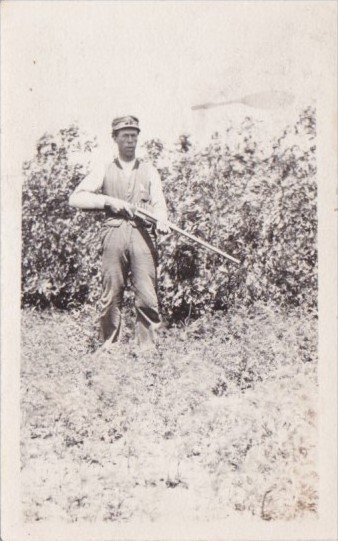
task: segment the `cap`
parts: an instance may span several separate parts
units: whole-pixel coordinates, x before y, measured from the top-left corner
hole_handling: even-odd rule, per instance
[[[140,133],[139,123],[139,119],[134,116],[122,116],[124,117],[119,117],[114,119],[112,122],[112,131],[113,133],[121,129],[126,128],[132,128],[137,129]]]

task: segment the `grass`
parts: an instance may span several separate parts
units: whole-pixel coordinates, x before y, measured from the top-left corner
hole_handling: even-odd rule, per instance
[[[127,327],[122,345],[110,354],[92,353],[95,342],[93,331],[94,311],[87,307],[72,313],[23,311],[22,329],[22,435],[21,442],[23,503],[26,520],[62,519],[72,522],[83,519],[95,521],[157,520],[180,515],[193,520],[219,519],[232,515],[255,515],[264,520],[290,520],[317,514],[316,442],[317,438],[317,322],[313,314],[298,310],[287,313],[275,307],[258,304],[251,309],[237,309],[226,315],[219,313],[205,317],[187,326],[163,330],[157,353],[149,357],[137,357]]]

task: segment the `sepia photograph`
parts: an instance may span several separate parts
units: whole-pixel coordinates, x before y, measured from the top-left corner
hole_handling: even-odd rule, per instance
[[[2,302],[2,532],[3,541],[130,540],[336,540],[336,411],[336,302],[337,216],[336,183],[337,159],[336,76],[337,3],[329,1],[146,1],[6,0],[1,4]]]

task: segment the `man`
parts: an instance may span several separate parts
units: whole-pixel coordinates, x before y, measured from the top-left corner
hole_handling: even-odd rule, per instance
[[[168,233],[166,204],[163,194],[160,177],[156,169],[151,165],[135,158],[135,153],[140,130],[138,119],[132,115],[113,119],[112,126],[112,136],[118,148],[118,157],[109,162],[101,174],[91,174],[82,181],[70,197],[69,204],[80,209],[104,209],[106,213],[102,234],[103,251],[102,268],[103,282],[102,305],[102,313],[100,318],[101,334],[106,346],[118,341],[121,329],[121,310],[124,290],[129,272],[135,293],[135,305],[137,314],[136,325],[136,336],[139,346],[143,349],[154,349],[155,333],[160,324],[160,317],[156,289],[156,252],[154,227],[134,216],[133,208],[138,205],[146,205],[158,219],[156,229],[161,233]]]

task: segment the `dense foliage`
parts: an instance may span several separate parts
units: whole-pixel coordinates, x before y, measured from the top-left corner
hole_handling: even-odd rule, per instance
[[[25,180],[23,188],[22,213],[22,289],[24,305],[36,306],[43,308],[53,305],[63,309],[75,303],[82,303],[93,298],[99,287],[99,260],[97,234],[102,217],[101,213],[77,212],[68,205],[68,197],[89,170],[84,164],[72,163],[72,155],[81,152],[90,156],[96,141],[87,140],[75,125],[69,128],[62,130],[55,136],[46,134],[38,140],[36,156],[24,165]]]
[[[295,126],[286,128],[281,136],[272,141],[260,143],[256,135],[256,124],[247,117],[239,130],[228,129],[225,138],[215,134],[207,148],[200,149],[191,144],[188,136],[181,136],[175,149],[166,149],[160,141],[152,140],[145,145],[147,154],[160,171],[171,221],[239,258],[242,264],[237,266],[173,234],[160,242],[160,296],[163,313],[170,319],[177,320],[196,317],[210,310],[226,310],[237,303],[249,305],[258,300],[265,301],[272,300],[281,305],[301,305],[312,307],[316,306],[317,276],[317,259],[316,240],[317,232],[315,142],[315,112],[309,108],[302,112]],[[82,149],[89,156],[96,142],[85,140],[75,126],[59,131],[57,136],[45,135],[38,143],[36,156],[24,166],[25,180],[23,191],[23,261],[22,288],[24,305],[43,307],[54,305],[60,308],[68,308],[86,302],[96,301],[100,294],[100,244],[98,232],[103,213],[76,211],[68,206],[66,199],[87,171],[84,165],[71,165],[71,154]]]

